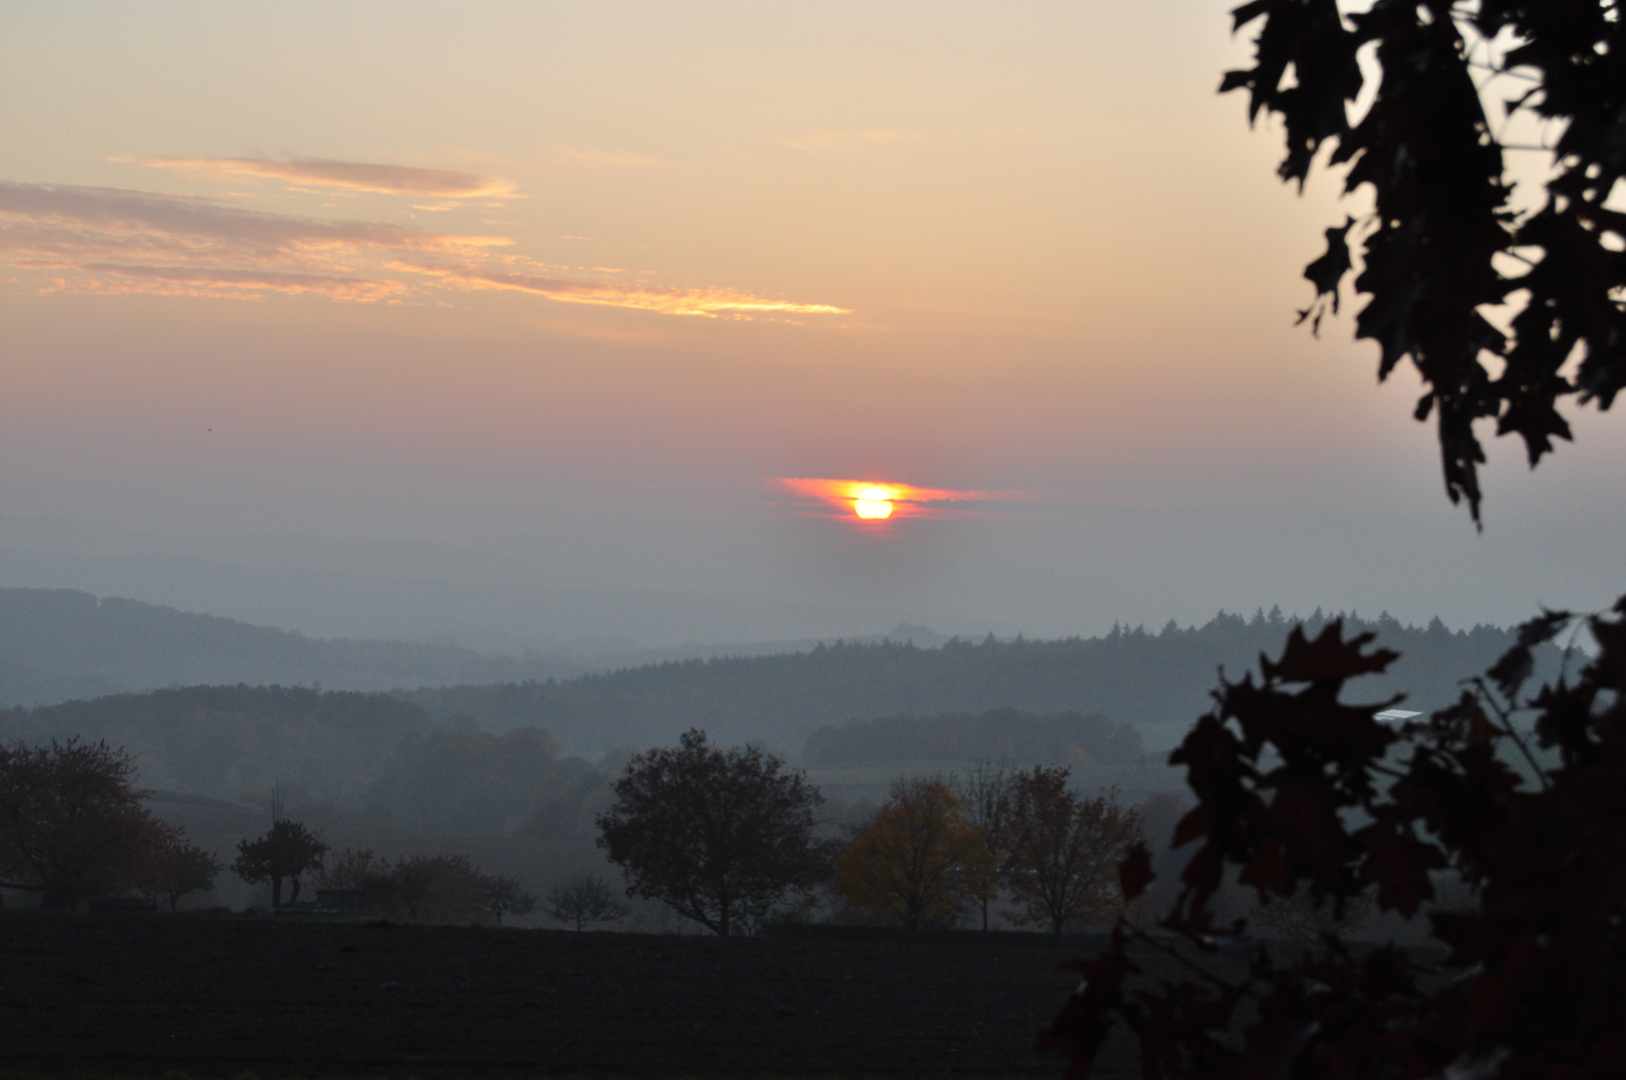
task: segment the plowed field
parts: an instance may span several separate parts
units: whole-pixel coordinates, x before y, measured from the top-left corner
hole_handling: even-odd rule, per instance
[[[1093,950],[1093,942],[959,936],[924,940],[791,938],[730,939],[499,929],[379,926],[266,919],[18,913],[0,916],[0,1065],[63,1075],[90,1071],[138,1077],[179,1069],[198,1077],[377,1076],[516,1076],[741,1077],[767,1074],[869,1076],[1059,1076],[1062,1062],[1033,1052],[1034,1034],[1057,1010],[1077,978],[1057,968],[1060,958]]]

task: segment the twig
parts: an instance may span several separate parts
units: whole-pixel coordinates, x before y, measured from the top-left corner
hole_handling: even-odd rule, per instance
[[[1550,790],[1551,786],[1546,770],[1538,763],[1529,748],[1512,723],[1510,711],[1505,710],[1496,702],[1492,693],[1484,683],[1483,678],[1476,676],[1471,682],[1479,693],[1482,701],[1489,703],[1503,732],[1514,742],[1535,773],[1544,790]]]
[[[1213,974],[1186,956],[1153,938],[1143,930],[1128,921],[1121,913],[1118,918],[1120,927],[1128,926],[1131,937],[1139,940],[1170,957],[1209,981],[1227,990],[1238,991],[1245,996],[1256,996],[1250,987],[1239,987]]]

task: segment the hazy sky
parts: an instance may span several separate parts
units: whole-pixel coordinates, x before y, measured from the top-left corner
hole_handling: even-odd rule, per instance
[[[1408,372],[1375,390],[1375,350],[1350,343],[1348,314],[1315,339],[1291,321],[1310,293],[1299,272],[1341,210],[1327,181],[1300,197],[1274,179],[1278,134],[1248,130],[1242,99],[1215,95],[1221,72],[1246,58],[1218,2],[821,3],[0,4],[0,516],[52,515],[184,538],[280,533],[346,542],[417,541],[466,547],[526,586],[650,590],[868,610],[1048,635],[1274,604],[1506,622],[1544,602],[1598,606],[1620,591],[1626,558],[1626,437],[1618,417],[1581,417],[1579,441],[1530,476],[1515,445],[1493,450],[1483,536],[1443,500],[1431,430],[1408,419],[1418,386]],[[864,529],[817,512],[774,478],[851,478],[1016,497]]]

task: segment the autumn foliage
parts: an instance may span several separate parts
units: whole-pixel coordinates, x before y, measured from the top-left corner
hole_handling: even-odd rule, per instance
[[[998,859],[987,847],[983,830],[971,821],[959,796],[943,780],[903,779],[894,783],[889,797],[869,822],[859,829],[834,864],[837,890],[856,906],[899,919],[909,930],[931,925],[953,925],[960,907],[993,895],[997,887]]]

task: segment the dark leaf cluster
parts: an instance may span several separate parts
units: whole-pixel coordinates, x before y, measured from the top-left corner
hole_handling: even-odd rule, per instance
[[[1626,216],[1607,201],[1626,172],[1626,24],[1613,0],[1483,0],[1470,8],[1436,0],[1378,0],[1362,13],[1341,13],[1336,0],[1252,0],[1233,11],[1237,29],[1259,22],[1253,67],[1226,74],[1221,91],[1247,90],[1250,119],[1265,111],[1280,116],[1287,138],[1280,176],[1303,185],[1322,146],[1330,147],[1329,166],[1346,166],[1345,191],[1368,190],[1374,209],[1366,219],[1327,230],[1328,251],[1305,269],[1318,297],[1300,316],[1318,323],[1328,306],[1337,311],[1340,284],[1354,265],[1348,239],[1353,228],[1364,238],[1355,290],[1368,299],[1356,318],[1356,336],[1379,344],[1381,378],[1409,358],[1428,387],[1415,409],[1418,420],[1436,416],[1447,492],[1479,518],[1484,451],[1473,429],[1477,420],[1495,420],[1498,434],[1522,436],[1532,466],[1571,432],[1557,405],[1568,394],[1607,410],[1626,381]],[[1539,206],[1526,213],[1513,208],[1505,154],[1549,150],[1555,165]],[[1511,146],[1500,137],[1509,115],[1523,111],[1559,134],[1549,147]],[[1374,99],[1358,120],[1351,115],[1365,83],[1359,59],[1370,53],[1381,73]],[[1487,111],[1485,97],[1509,84],[1522,88],[1498,110]],[[1514,311],[1506,333],[1485,316],[1500,304]]]
[[[1521,698],[1532,654],[1574,620],[1560,612],[1526,623],[1514,648],[1454,704],[1423,720],[1395,725],[1377,716],[1390,700],[1351,706],[1340,701],[1346,682],[1383,669],[1394,657],[1334,623],[1313,639],[1295,628],[1279,661],[1261,658],[1260,677],[1222,683],[1215,705],[1170,759],[1185,766],[1199,804],[1178,823],[1175,840],[1196,847],[1182,874],[1178,901],[1163,925],[1178,934],[1192,978],[1155,987],[1142,982],[1130,947],[1176,948],[1121,921],[1107,952],[1072,965],[1086,980],[1040,1043],[1072,1057],[1071,1076],[1086,1076],[1111,1027],[1122,1022],[1139,1038],[1145,1077],[1626,1076],[1626,616],[1626,597],[1612,612],[1586,620],[1600,652],[1582,667]],[[1336,914],[1364,901],[1388,912],[1424,916],[1449,956],[1437,967],[1394,945],[1358,952],[1330,933],[1315,948],[1277,953],[1250,938],[1245,920],[1218,925],[1209,903],[1228,874],[1267,900],[1308,895]],[[1149,854],[1140,848],[1120,868],[1125,894],[1138,895],[1153,877]],[[1457,876],[1476,901],[1466,910],[1429,905],[1439,882]],[[1222,950],[1246,956],[1246,975],[1225,975],[1203,960]]]

